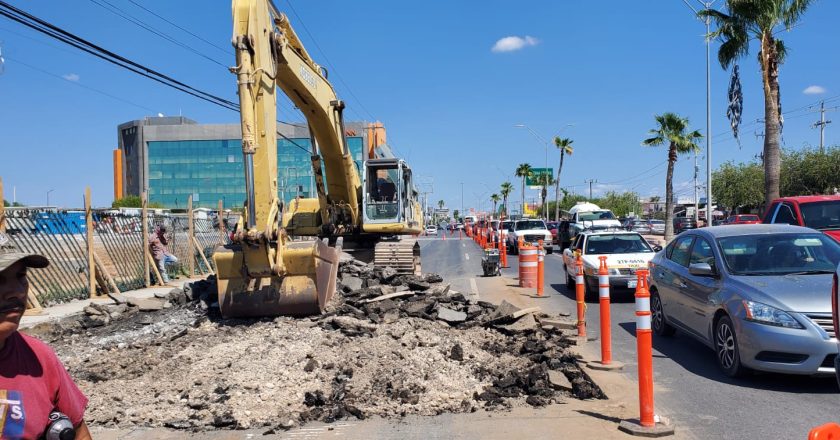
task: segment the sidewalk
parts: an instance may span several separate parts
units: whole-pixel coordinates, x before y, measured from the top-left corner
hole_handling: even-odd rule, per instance
[[[44,308],[41,314],[33,315],[25,314],[21,320],[19,329],[23,330],[30,329],[57,321],[66,317],[84,313],[83,309],[92,303],[111,304],[115,302],[108,296],[104,296],[96,299],[76,300],[68,303],[64,303]],[[171,281],[172,286],[158,286],[122,292],[121,296],[127,300],[128,298],[138,299],[149,298],[155,296],[155,294],[165,294],[174,288],[182,288],[184,284],[204,279],[206,277],[196,277],[194,278],[183,278]]]

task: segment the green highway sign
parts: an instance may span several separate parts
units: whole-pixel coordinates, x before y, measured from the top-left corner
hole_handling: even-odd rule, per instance
[[[543,176],[549,176],[553,177],[553,168],[532,168],[532,175],[526,178],[526,186],[535,187],[541,186],[544,178]]]

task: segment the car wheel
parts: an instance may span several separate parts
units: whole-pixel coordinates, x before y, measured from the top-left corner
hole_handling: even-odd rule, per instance
[[[740,361],[740,355],[734,326],[731,320],[728,316],[722,316],[716,323],[714,336],[716,356],[718,364],[726,375],[730,377],[739,377],[746,371]]]
[[[651,311],[652,328],[655,333],[660,336],[672,336],[675,332],[675,328],[667,323],[661,299],[657,291],[651,292],[651,301],[650,305]]]
[[[552,246],[548,246],[547,248],[546,246],[546,253],[548,254],[552,254],[553,252],[553,248]]]

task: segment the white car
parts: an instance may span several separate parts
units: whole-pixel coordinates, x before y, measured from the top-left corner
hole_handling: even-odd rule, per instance
[[[540,219],[520,219],[515,222],[512,228],[508,230],[507,237],[507,242],[512,254],[518,254],[518,246],[519,238],[522,237],[524,242],[536,244],[539,240],[543,240],[543,244],[547,254],[552,253],[553,249],[551,244],[553,238],[551,232],[548,230],[544,221]]]
[[[597,298],[598,286],[598,274],[600,266],[599,256],[607,256],[607,265],[609,272],[611,289],[635,289],[637,284],[636,271],[640,269],[647,269],[649,263],[662,247],[652,246],[638,233],[629,231],[613,230],[615,231],[585,231],[577,235],[573,240],[571,246],[563,251],[563,259],[568,289],[574,289],[575,285],[576,265],[576,254],[581,254],[583,264],[586,298]]]
[[[425,231],[427,235],[433,235],[431,234],[437,235],[438,231],[438,230],[437,226],[433,225],[427,225]]]

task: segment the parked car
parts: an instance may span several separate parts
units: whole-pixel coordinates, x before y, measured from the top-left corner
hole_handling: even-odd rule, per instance
[[[674,233],[679,234],[687,230],[696,229],[697,225],[693,217],[687,217],[681,216],[673,218]]]
[[[438,231],[438,230],[437,226],[433,225],[427,225],[425,231],[427,235],[437,235]]]
[[[759,224],[763,222],[757,215],[753,214],[738,214],[728,217],[722,224],[726,225],[739,224]]]
[[[829,196],[809,196],[787,197],[774,200],[767,209],[763,218],[763,223],[782,223],[803,226],[818,230],[830,236],[836,240],[840,241],[840,195],[833,195]]]
[[[650,234],[657,234],[662,235],[665,231],[665,221],[661,220],[652,219],[647,221],[650,229]]]
[[[544,248],[548,254],[552,253],[553,247],[551,246],[552,234],[547,228],[544,221],[540,219],[522,219],[516,221],[508,232],[508,245],[512,254],[518,254],[518,241],[521,236],[525,242],[536,243],[540,240],[543,240]]]
[[[651,246],[638,232],[620,231],[584,231],[576,236],[570,248],[564,250],[562,255],[566,274],[567,289],[574,289],[574,276],[576,272],[576,255],[580,253],[584,269],[585,291],[587,299],[593,299],[597,297],[598,287],[598,272],[600,265],[599,257],[606,254],[610,277],[610,287],[616,289],[635,289],[637,283],[636,270],[646,268],[656,252],[662,249],[658,246]]]
[[[558,244],[559,225],[559,221],[550,221],[545,223],[548,229],[551,233],[552,235],[552,239],[551,243],[554,244]]]
[[[832,308],[832,323],[835,336],[840,335],[840,288],[838,288],[838,274],[840,274],[840,268],[839,266],[833,277],[831,296]],[[834,361],[835,375],[839,388],[840,386],[840,356],[836,356]],[[838,340],[838,349],[840,349],[840,340]]]
[[[639,219],[633,220],[628,224],[627,230],[634,232],[642,234],[651,234],[651,229],[649,223],[644,220]]]
[[[749,369],[804,375],[835,374],[834,360],[838,352],[832,320],[830,296],[832,277],[840,260],[840,244],[813,229],[787,225],[765,225],[761,224],[697,229],[678,236],[652,259],[650,284],[653,331],[660,336],[671,336],[677,328],[715,350],[718,366],[729,376],[739,376]]]

